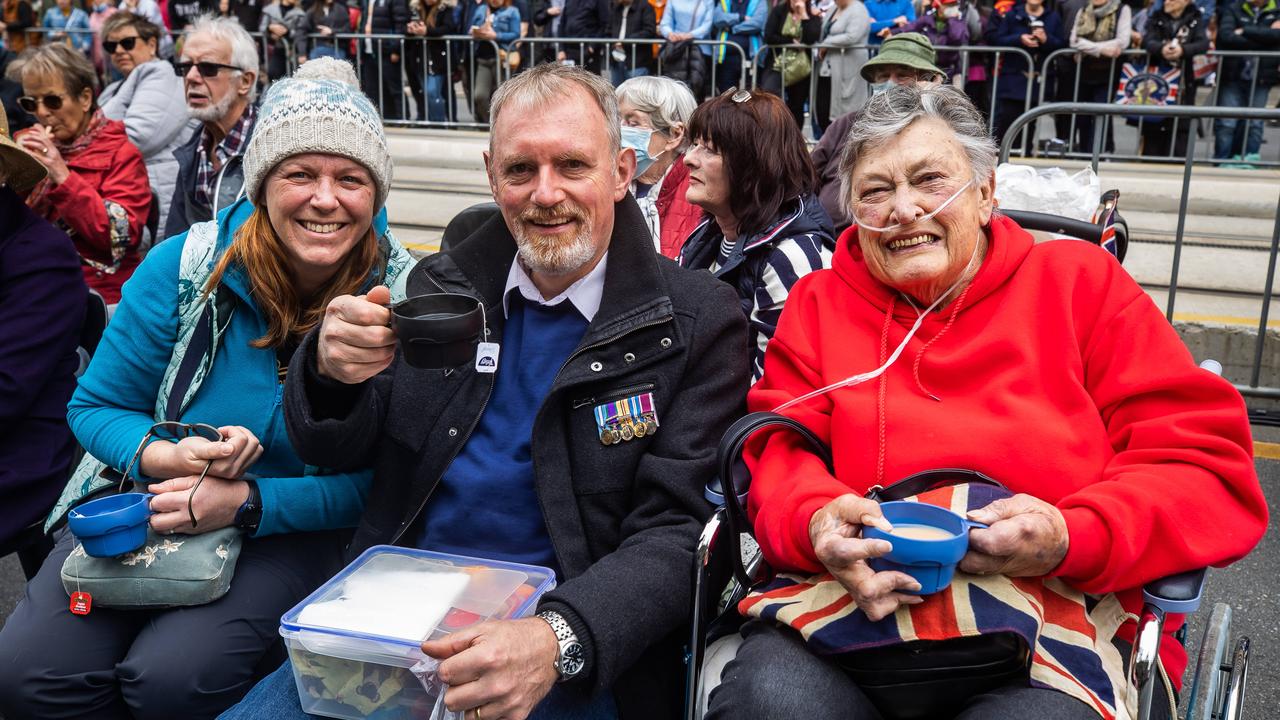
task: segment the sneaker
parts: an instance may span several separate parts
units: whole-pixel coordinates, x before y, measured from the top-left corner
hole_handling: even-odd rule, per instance
[[[1253,170],[1255,167],[1242,161],[1245,159],[1240,154],[1231,156],[1230,161],[1220,165],[1221,168],[1226,169],[1234,169]],[[1257,160],[1257,156],[1255,153],[1252,157]]]

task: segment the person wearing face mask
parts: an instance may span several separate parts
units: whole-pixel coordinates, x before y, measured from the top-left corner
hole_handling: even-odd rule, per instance
[[[20,100],[23,109],[34,116],[38,124],[19,133],[17,139],[24,149],[45,167],[49,174],[25,197],[28,206],[71,236],[81,256],[86,283],[103,296],[109,306],[119,302],[121,287],[141,260],[138,249],[152,200],[146,167],[141,153],[128,137],[124,123],[106,118],[95,98],[96,75],[87,56],[65,44],[55,42],[25,52],[19,59],[24,96]]]
[[[749,326],[748,349],[752,362],[753,382],[762,376],[765,352],[792,288],[805,275],[830,267],[834,238],[830,220],[815,195],[816,175],[802,135],[782,100],[769,92],[732,90],[700,105],[690,118],[688,134],[694,143],[683,158],[690,175],[686,200],[704,210],[704,219],[686,241],[678,260],[683,267],[706,269],[736,290]]]
[[[884,42],[879,53],[860,68],[862,80],[869,84],[874,95],[896,85],[903,84],[931,85],[941,83],[944,73],[935,63],[935,53],[928,38],[918,33],[905,33],[893,36]],[[835,119],[812,151],[812,160],[819,179],[819,198],[838,233],[851,224],[840,198],[841,180],[838,171],[840,157],[849,129],[861,113],[862,105]]]
[[[647,76],[634,78],[621,84],[616,91],[622,123],[622,145],[633,149],[637,158],[637,169],[632,191],[644,215],[659,254],[673,259],[677,257],[686,239],[702,219],[702,210],[685,199],[690,177],[682,158],[688,147],[687,124],[697,105],[692,93],[682,82],[665,77]]]

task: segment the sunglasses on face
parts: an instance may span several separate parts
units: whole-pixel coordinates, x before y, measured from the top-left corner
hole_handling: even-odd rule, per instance
[[[19,107],[25,111],[32,114],[36,113],[39,105],[43,104],[45,108],[51,111],[56,111],[61,109],[64,103],[64,98],[69,97],[59,94],[48,94],[40,97],[30,96],[23,96],[18,98]]]
[[[230,65],[206,61],[195,62],[187,61],[183,61],[174,64],[175,74],[179,77],[186,77],[194,66],[203,78],[211,78],[217,76],[221,70],[241,71],[241,68]]]
[[[144,451],[150,441],[154,439],[176,441],[191,437],[200,437],[211,442],[219,442],[223,440],[221,432],[211,425],[200,423],[193,424],[176,421],[162,421],[152,425],[139,444],[121,478],[119,491],[123,492],[127,481],[131,479]],[[190,491],[188,499],[188,511],[193,529],[197,526],[197,520],[193,508],[193,496],[205,478],[213,461],[209,461],[195,484]]]
[[[109,55],[115,53],[118,46],[127,52],[132,52],[140,39],[137,35],[114,41],[107,40],[102,42],[103,50]]]

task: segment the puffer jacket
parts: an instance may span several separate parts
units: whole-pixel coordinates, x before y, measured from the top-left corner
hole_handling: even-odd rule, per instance
[[[1222,5],[1219,9],[1219,24],[1216,40],[1219,49],[1235,51],[1280,51],[1280,29],[1273,29],[1271,25],[1280,20],[1280,4],[1275,0],[1270,0],[1260,9],[1247,0],[1237,0]],[[1233,79],[1244,76],[1250,66],[1256,63],[1258,83],[1262,85],[1273,85],[1280,82],[1280,57],[1266,57],[1261,59],[1225,58],[1221,72],[1224,79]]]
[[[774,332],[791,288],[800,278],[812,272],[830,267],[835,244],[831,220],[814,194],[806,193],[783,204],[774,220],[764,229],[743,231],[728,250],[723,265],[717,262],[725,237],[713,218],[706,217],[686,241],[678,260],[683,267],[707,269],[737,290],[742,311],[749,321],[749,348],[752,356],[753,380],[758,380],[763,373],[765,351]]]
[[[136,67],[128,76],[107,86],[98,97],[105,117],[123,121],[129,139],[143,155],[151,188],[158,202],[158,228],[164,229],[180,166],[174,153],[186,140],[186,132],[195,129],[199,124],[188,116],[184,98],[183,81],[174,74],[172,65],[157,59]],[[153,238],[154,243],[162,238]]]

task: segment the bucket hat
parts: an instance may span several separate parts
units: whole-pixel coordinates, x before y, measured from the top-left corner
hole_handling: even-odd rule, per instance
[[[941,76],[946,75],[936,64],[936,53],[929,39],[923,34],[911,32],[892,36],[883,41],[877,54],[861,67],[861,76],[870,83],[876,68],[888,65],[896,65],[909,67],[919,71],[931,72]]]
[[[33,187],[48,174],[46,168],[16,143],[10,135],[7,121],[4,112],[0,109],[0,169],[0,177],[7,177],[7,184],[17,192],[25,192]]]

